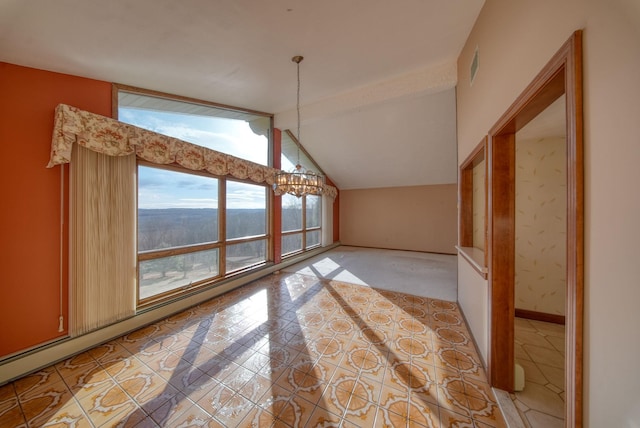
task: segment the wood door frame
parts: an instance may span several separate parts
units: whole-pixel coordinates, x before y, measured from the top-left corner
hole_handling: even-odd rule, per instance
[[[514,349],[515,283],[515,133],[562,95],[566,94],[567,221],[565,377],[565,426],[582,426],[583,353],[584,217],[584,205],[582,81],[582,30],[577,30],[573,34],[490,130],[487,147],[488,175],[488,236],[490,345],[488,351],[488,376],[492,386],[508,391],[513,391],[515,355]]]

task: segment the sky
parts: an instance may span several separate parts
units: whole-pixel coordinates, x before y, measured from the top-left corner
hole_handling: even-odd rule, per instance
[[[127,108],[119,108],[119,120],[143,128],[261,164],[268,165],[268,137],[254,134],[247,121]],[[144,209],[175,208],[218,208],[218,180],[193,174],[181,173],[160,168],[141,166],[139,170],[138,183],[138,207]],[[266,194],[265,187],[227,180],[227,208],[248,209],[246,208],[266,208]]]

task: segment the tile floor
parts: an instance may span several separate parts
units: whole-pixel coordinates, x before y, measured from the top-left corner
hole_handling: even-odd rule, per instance
[[[281,274],[268,277],[20,379],[0,387],[0,427],[112,427],[388,427],[501,427],[505,426],[468,331],[455,303],[296,274]]]
[[[510,395],[526,426],[530,428],[543,428],[564,427],[564,408],[565,404],[564,385],[564,345],[565,331],[564,326],[545,322],[516,318],[515,327],[515,349],[516,361],[525,369],[525,390]]]

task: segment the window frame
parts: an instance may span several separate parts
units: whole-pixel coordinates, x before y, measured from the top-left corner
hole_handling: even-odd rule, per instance
[[[285,237],[300,234],[302,238],[302,249],[292,251],[287,253],[281,252],[282,259],[288,258],[320,247],[322,244],[322,206],[323,200],[322,196],[318,196],[320,204],[320,226],[307,227],[307,208],[306,210],[307,202],[307,195],[299,197],[302,201],[301,208],[302,213],[301,228],[287,231],[281,230],[281,242]],[[314,231],[319,231],[320,237],[318,244],[308,247],[307,244],[307,234]]]
[[[487,226],[487,201],[488,163],[486,158],[487,136],[485,136],[459,167],[459,243],[457,248],[459,252],[483,278],[487,279],[488,269],[488,252],[486,248],[488,227]],[[484,182],[480,184],[484,187],[484,203],[482,207],[474,206],[474,199],[473,195],[474,183],[474,168],[484,162]],[[484,242],[482,246],[484,250],[480,249],[474,242],[473,223],[473,214],[480,210],[483,214],[484,218],[482,234]]]
[[[136,306],[138,310],[148,308],[210,286],[215,286],[229,279],[272,264],[274,260],[273,205],[274,197],[269,185],[227,176],[220,176],[204,171],[194,171],[175,164],[161,165],[137,159],[135,172],[136,222],[135,252],[136,256]],[[138,168],[143,166],[202,176],[218,180],[218,241],[212,242],[200,243],[155,250],[138,251],[138,230],[137,226],[138,212]],[[178,255],[189,254],[214,249],[218,250],[218,274],[202,280],[192,282],[188,285],[140,299],[140,262]],[[230,239],[226,239],[226,222],[227,218],[226,195],[228,181],[241,182],[265,188],[265,233],[261,235],[254,235]],[[268,134],[267,166],[273,166],[274,143],[273,145],[274,114],[236,107],[218,103],[125,85],[113,83],[112,88],[112,118],[119,119],[119,94],[123,92],[164,99],[260,116],[269,117],[270,127]],[[260,262],[227,272],[226,259],[227,246],[258,241],[265,241],[265,260]]]
[[[152,90],[122,84],[112,83],[112,118],[119,119],[119,93],[124,92],[143,96],[154,97],[173,101],[199,105],[206,107],[243,113],[267,117],[270,119],[270,130],[268,134],[267,166],[273,167],[274,147],[273,141],[274,135],[274,115],[270,113],[222,104],[190,97],[183,96]]]
[[[142,160],[138,160],[136,166],[136,199],[139,191],[137,182],[138,168],[142,166],[202,176],[218,180],[218,241],[185,245],[156,250],[138,251],[138,236],[136,232],[136,301],[138,310],[178,296],[202,288],[268,265],[273,262],[273,253],[272,212],[271,208],[273,200],[269,185],[255,182],[211,174],[205,171],[195,171],[176,165],[159,165]],[[193,282],[186,286],[181,287],[140,299],[140,262],[159,259],[179,255],[184,255],[213,249],[218,249],[218,271],[217,275]],[[250,184],[265,188],[265,233],[228,239],[226,237],[227,214],[226,193],[227,183],[231,181]],[[258,241],[265,241],[265,261],[252,264],[238,269],[227,271],[227,246]],[[138,205],[136,200],[136,218]]]
[[[322,246],[322,236],[323,224],[322,213],[324,201],[322,196],[318,195],[320,203],[320,213],[319,226],[307,227],[307,195],[301,196],[302,202],[301,208],[302,212],[301,229],[284,231],[281,226],[281,249],[284,249],[283,240],[286,236],[301,234],[302,238],[302,248],[286,253],[281,250],[281,256],[283,260],[302,253],[318,248]],[[316,172],[326,177],[326,175],[311,156],[304,148],[290,129],[287,129],[281,132],[286,135],[297,147],[299,154],[297,161],[301,163],[303,167],[312,169]],[[317,231],[320,236],[317,244],[307,248],[307,233]],[[306,159],[311,165],[303,164]],[[282,217],[284,210],[281,210]],[[279,154],[282,158],[283,153]]]

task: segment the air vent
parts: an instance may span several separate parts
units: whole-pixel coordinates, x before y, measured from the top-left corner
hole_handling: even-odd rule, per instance
[[[479,64],[479,56],[478,47],[476,47],[476,49],[474,53],[473,59],[471,63],[470,70],[470,85],[472,85],[478,70]]]

